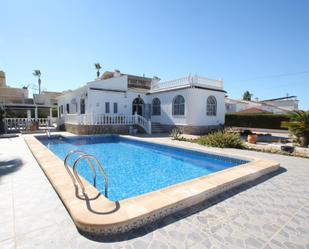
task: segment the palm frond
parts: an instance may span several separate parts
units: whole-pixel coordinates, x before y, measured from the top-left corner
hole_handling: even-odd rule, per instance
[[[39,70],[34,70],[33,75],[39,77],[41,76],[41,71]]]
[[[99,69],[100,71],[101,67],[100,63],[95,63],[95,67],[98,71]]]
[[[281,123],[281,127],[286,128],[288,128],[289,132],[294,135],[298,137],[304,137],[308,135],[309,131],[309,111],[298,110],[292,111],[294,112],[289,113],[290,121],[286,121]]]

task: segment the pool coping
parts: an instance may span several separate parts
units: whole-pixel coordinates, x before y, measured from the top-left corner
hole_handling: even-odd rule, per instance
[[[213,149],[196,145],[192,148],[188,148],[177,142],[164,143],[155,141],[146,141],[142,138],[124,135],[119,136],[134,140],[174,147],[182,149],[207,153],[249,161],[250,162],[229,168],[209,175],[203,176],[148,193],[115,202],[109,200],[102,195],[89,183],[82,178],[87,194],[86,199],[73,183],[63,164],[63,161],[37,140],[35,135],[28,135],[23,137],[30,150],[70,214],[74,222],[79,229],[87,233],[94,234],[103,234],[107,235],[112,234],[122,233],[141,226],[180,210],[190,207],[196,204],[239,185],[253,180],[261,176],[276,170],[280,167],[279,162],[253,157],[243,156],[236,153],[227,153],[223,150]],[[70,137],[71,135],[67,133],[60,136]]]

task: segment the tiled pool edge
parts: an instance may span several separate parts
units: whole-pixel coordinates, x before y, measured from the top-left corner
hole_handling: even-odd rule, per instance
[[[119,208],[115,203],[108,200],[103,196],[99,196],[97,199],[88,201],[78,199],[75,194],[75,189],[70,178],[65,169],[61,160],[50,151],[33,136],[26,136],[25,140],[29,148],[66,207],[77,227],[84,232],[98,234],[110,234],[121,233],[138,227],[184,208],[189,207],[202,201],[236,186],[255,179],[263,175],[276,170],[279,168],[279,163],[272,161],[252,158],[252,162],[225,170],[211,175],[205,176],[137,197],[119,201]],[[85,182],[86,190],[90,198],[98,194],[97,190],[89,184]],[[227,154],[222,153],[223,156],[232,156]]]

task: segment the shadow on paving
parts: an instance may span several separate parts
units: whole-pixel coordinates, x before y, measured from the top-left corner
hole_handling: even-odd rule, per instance
[[[95,235],[87,234],[83,231],[79,231],[81,235],[85,236],[89,239],[94,240],[100,242],[117,242],[137,238],[156,230],[164,227],[187,217],[193,215],[221,202],[253,187],[287,171],[285,168],[280,167],[278,170],[265,175],[260,177],[255,180],[248,182],[236,187],[231,189],[216,196],[191,207],[179,211],[173,214],[171,214],[154,222],[141,227],[122,234],[112,235]]]
[[[20,169],[22,165],[22,161],[19,159],[11,159],[13,160],[1,161],[0,162],[0,180],[2,175],[3,176],[14,172]]]

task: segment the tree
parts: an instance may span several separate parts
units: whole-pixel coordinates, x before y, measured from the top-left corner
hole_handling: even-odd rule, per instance
[[[250,93],[248,90],[244,92],[246,93],[243,94],[243,100],[251,101],[251,99],[253,95],[254,94]]]
[[[37,77],[38,77],[39,92],[40,95],[41,92],[41,80],[40,76],[41,78],[41,74],[40,70],[34,70],[33,75]]]
[[[298,111],[294,111],[289,114],[290,120],[291,121],[286,121],[281,123],[282,128],[288,128],[291,134],[296,136],[299,142],[301,147],[305,147],[307,148],[309,144],[309,111],[297,110]]]
[[[101,67],[100,63],[95,63],[95,68],[97,71],[97,77],[98,79],[100,75],[100,71]]]

